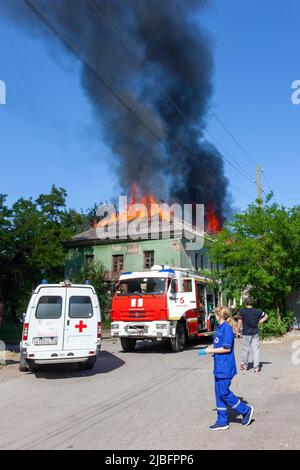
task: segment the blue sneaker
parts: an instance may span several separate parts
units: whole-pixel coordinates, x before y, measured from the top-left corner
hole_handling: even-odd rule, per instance
[[[251,422],[252,421],[252,417],[254,410],[255,409],[251,406],[249,406],[249,411],[243,416],[242,423],[244,426],[248,426]]]
[[[221,430],[225,430],[229,429],[229,425],[228,424],[224,425],[220,425],[217,423],[216,423],[208,428],[213,431]]]

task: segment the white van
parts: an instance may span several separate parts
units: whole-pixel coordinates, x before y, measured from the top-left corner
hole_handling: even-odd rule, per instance
[[[68,280],[58,284],[41,284],[34,291],[23,319],[23,332],[20,347],[21,356],[20,363],[20,371],[34,370],[36,365],[66,363],[78,363],[79,367],[85,369],[92,369],[96,361],[98,352],[101,346],[101,317],[99,303],[95,290],[90,284],[71,284]]]

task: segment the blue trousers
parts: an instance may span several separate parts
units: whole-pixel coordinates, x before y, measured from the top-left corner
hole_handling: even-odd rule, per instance
[[[227,404],[238,413],[244,416],[249,410],[249,406],[244,403],[230,391],[231,379],[224,379],[215,377],[215,390],[217,410],[217,425],[227,425],[228,421]]]

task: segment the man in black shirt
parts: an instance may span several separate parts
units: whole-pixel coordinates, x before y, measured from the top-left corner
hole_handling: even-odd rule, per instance
[[[240,332],[242,327],[243,339],[243,355],[242,359],[241,370],[245,371],[248,370],[248,360],[249,356],[250,346],[252,346],[254,357],[254,372],[257,373],[260,371],[259,353],[259,329],[258,324],[266,322],[269,316],[260,310],[253,307],[253,299],[248,296],[245,300],[246,308],[241,309],[240,312],[238,324],[238,331]],[[240,333],[238,333],[239,338],[240,337]]]

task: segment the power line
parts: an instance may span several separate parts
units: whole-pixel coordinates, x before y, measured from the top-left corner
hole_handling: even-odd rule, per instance
[[[240,149],[249,159],[255,166],[259,165],[258,163],[250,154],[238,140],[228,128],[223,121],[217,114],[215,110],[207,103],[207,107],[215,117],[227,133],[234,141]],[[152,34],[158,41],[163,48],[165,48],[164,44],[157,32],[152,27],[148,20],[148,28]],[[222,145],[217,143],[224,152],[231,157],[233,161],[237,164],[245,174],[242,176],[249,174],[232,156],[228,151],[226,151]],[[167,95],[168,100],[171,102],[176,109],[184,118],[189,119],[183,112],[175,101]],[[248,177],[250,182],[256,184],[256,181],[253,181],[252,176]],[[204,131],[209,134],[212,139],[217,142],[215,138],[206,130]],[[223,157],[225,161],[231,165],[235,170],[239,172],[238,170]],[[102,5],[105,10],[106,14],[110,15],[109,14],[108,10]],[[267,182],[271,191],[272,191],[268,181]],[[87,0],[91,3],[92,3],[92,0]],[[97,0],[98,7],[100,5]],[[99,0],[100,4],[102,0]],[[264,174],[267,181],[265,173]],[[208,142],[205,138],[204,139]]]
[[[253,164],[257,166],[259,164],[242,145],[238,140],[232,133],[225,124],[222,120],[208,103],[207,106],[208,108],[218,121],[227,133],[234,141],[242,151],[249,159]]]
[[[81,56],[79,51],[73,47],[44,15],[28,0],[22,0],[25,5],[36,15],[65,46],[70,52],[78,58],[81,62],[95,77],[99,79],[104,86],[115,98],[118,101],[131,113],[135,116],[135,118],[158,140],[164,142],[161,136],[157,135],[153,129],[138,115],[114,89],[112,84],[99,73],[98,69],[95,69],[94,66],[89,63],[85,57]],[[165,137],[175,146],[181,150],[203,168],[213,176],[215,176],[213,172],[200,161],[173,138],[168,133],[164,132]],[[237,188],[238,191],[243,192]]]
[[[218,121],[227,133],[234,141],[238,146],[254,165],[259,166],[258,162],[253,158],[250,154],[242,145],[232,133],[217,114],[211,107],[209,104],[207,106],[208,108]],[[261,167],[261,172],[263,175],[270,192],[274,193],[273,192],[271,186],[266,174],[265,170]]]
[[[270,191],[272,192],[272,190],[268,179],[263,168],[261,170],[265,180]]]
[[[231,184],[231,188],[237,191],[246,196],[250,199],[253,200],[253,196],[250,195],[246,192],[236,187]]]

